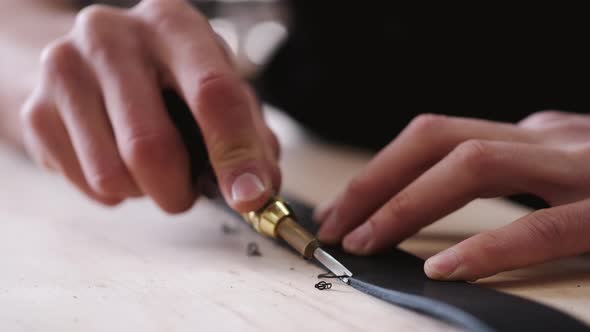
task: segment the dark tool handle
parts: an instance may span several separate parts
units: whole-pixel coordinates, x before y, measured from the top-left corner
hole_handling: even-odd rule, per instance
[[[200,176],[207,176],[212,181],[216,183],[210,164],[206,146],[200,128],[193,115],[189,107],[182,98],[182,97],[172,90],[164,90],[163,93],[164,102],[171,120],[179,131],[190,158],[191,168],[191,178],[194,185],[197,185]]]

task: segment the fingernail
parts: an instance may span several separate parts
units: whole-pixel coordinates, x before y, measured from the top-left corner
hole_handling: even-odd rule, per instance
[[[460,262],[456,254],[451,250],[446,250],[430,258],[425,262],[424,269],[427,276],[433,279],[447,279],[456,271],[460,264]]]
[[[372,224],[365,222],[351,233],[345,237],[343,244],[345,250],[355,253],[363,253],[367,251],[367,247],[373,235]]]
[[[263,183],[259,177],[254,174],[250,173],[244,173],[236,178],[233,183],[231,188],[232,200],[237,203],[242,202],[248,202],[254,200],[258,197],[265,192],[265,187]]]

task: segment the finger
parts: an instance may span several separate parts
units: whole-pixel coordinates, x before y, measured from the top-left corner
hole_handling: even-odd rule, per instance
[[[590,251],[590,225],[587,221],[587,217],[590,212],[590,199],[552,208],[536,211],[502,228],[476,235],[428,259],[424,265],[425,272],[430,278],[445,280],[475,280],[493,275],[497,273],[551,260],[583,253]]]
[[[256,128],[257,132],[261,134],[264,144],[263,148],[266,150],[268,159],[272,162],[277,163],[280,158],[280,144],[277,137],[267,124],[264,118],[262,107],[253,88],[248,84],[244,82],[243,85],[247,93],[250,107]],[[278,173],[278,168],[274,168],[273,181],[271,182],[280,186],[281,180],[279,171]]]
[[[55,159],[48,155],[47,151],[42,146],[39,141],[38,135],[36,133],[37,129],[39,126],[38,119],[39,115],[36,114],[41,107],[37,105],[36,96],[29,96],[22,108],[20,114],[21,125],[23,129],[23,139],[25,148],[32,160],[39,166],[51,172],[60,170]]]
[[[549,126],[553,126],[556,122],[557,123],[568,120],[574,117],[579,119],[583,117],[579,114],[567,112],[559,111],[554,111],[548,110],[534,113],[528,116],[522,120],[518,122],[518,125],[525,128],[538,129],[543,129]]]
[[[532,193],[546,199],[569,191],[579,185],[580,173],[576,168],[583,169],[582,165],[565,152],[527,144],[484,141],[467,141],[458,147],[444,159],[426,172],[387,202],[364,223],[344,238],[343,245],[346,250],[359,254],[369,254],[390,246],[413,234],[426,225],[439,219],[478,197],[492,197],[520,193]]]
[[[25,136],[27,137],[27,145],[34,154],[34,159],[41,160],[60,172],[81,191],[93,199],[107,205],[114,205],[120,203],[122,199],[102,196],[93,191],[86,181],[70,140],[67,134],[65,127],[53,105],[48,98],[37,93],[29,98],[23,107],[21,114]]]
[[[379,207],[383,205],[392,195],[398,192],[425,171],[445,156],[464,140],[473,139],[525,142],[532,142],[535,138],[526,130],[510,125],[481,120],[449,117],[428,114],[417,117],[400,135],[400,136],[379,153],[348,185],[335,202],[333,207],[324,208],[332,211],[323,215],[324,219],[319,234],[320,240],[327,243],[336,243],[350,230],[364,221]]]
[[[312,217],[315,222],[321,225],[333,211],[335,204],[340,198],[339,196],[334,196],[327,200],[326,200],[318,205],[314,210],[313,215]]]
[[[226,58],[207,20],[195,11],[171,6],[161,6],[150,11],[148,4],[143,8],[142,16],[151,22],[150,26],[157,27],[154,33],[165,38],[155,39],[152,46],[161,61],[163,67],[168,69],[170,78],[191,109],[201,128],[211,162],[217,176],[221,190],[230,205],[239,211],[247,211],[259,208],[269,199],[277,185],[272,174],[278,173],[277,163],[267,157],[266,141],[256,125],[248,95],[241,80]]]
[[[280,145],[276,136],[268,126],[264,120],[261,108],[253,90],[248,84],[244,83],[245,88],[248,92],[250,105],[257,130],[261,133],[265,141],[266,157],[271,163],[277,163],[280,156]],[[213,181],[214,176],[211,171],[207,171],[199,176],[199,191],[209,197],[218,197],[220,194],[217,183]],[[281,175],[276,168],[271,171],[272,184],[273,183],[280,187],[281,179]]]
[[[80,19],[76,33],[76,40],[85,57],[93,67],[100,84],[120,155],[141,190],[148,195],[165,211],[175,213],[185,211],[194,203],[196,196],[191,184],[189,158],[185,147],[165,108],[155,71],[147,59],[141,41],[136,38],[125,38],[136,34],[120,34],[113,26],[131,30],[138,28],[119,13],[99,8],[86,12]]]
[[[239,66],[238,66],[236,57],[230,46],[222,36],[216,33],[215,32],[215,36],[225,57],[227,62],[236,70],[239,70]]]
[[[141,193],[119,155],[113,133],[103,106],[100,90],[93,74],[83,61],[77,50],[68,42],[61,42],[53,45],[49,51],[51,55],[46,57],[45,62],[54,101],[65,124],[86,179],[94,191],[103,196],[124,198],[141,195]]]
[[[564,112],[550,111],[542,111],[531,115],[519,122],[519,126],[533,131],[537,131],[540,135],[541,139],[540,143],[546,146],[552,146],[564,149],[574,150],[587,145],[589,140],[590,116],[586,114],[580,114]]]

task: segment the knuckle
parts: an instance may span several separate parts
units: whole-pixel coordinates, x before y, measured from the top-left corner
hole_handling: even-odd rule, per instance
[[[209,151],[212,162],[217,169],[224,169],[229,168],[249,160],[262,159],[263,155],[252,141],[248,139],[234,139],[230,142],[225,141],[212,144]]]
[[[96,5],[91,5],[81,10],[76,17],[75,25],[81,27],[92,29],[98,29],[103,26],[108,22],[110,22],[116,15],[117,10],[112,7],[102,5],[94,4]]]
[[[125,19],[119,10],[106,6],[96,5],[85,8],[78,16],[74,28],[76,40],[86,57],[93,60],[99,61],[109,60],[116,57],[118,53],[127,52],[140,43],[139,38],[136,38],[134,33],[121,33],[121,31],[130,32],[134,32],[134,27],[133,20]],[[118,26],[122,28],[112,28]]]
[[[181,2],[180,1],[174,0],[144,0],[137,6],[139,6],[143,9],[157,10],[161,10],[164,8],[168,8],[172,6],[177,5]]]
[[[57,40],[43,49],[41,59],[42,66],[45,68],[49,76],[61,77],[69,75],[74,68],[75,59],[79,56],[77,49],[69,41],[63,40]]]
[[[192,7],[187,5],[186,1],[172,0],[144,0],[134,8],[136,12],[146,20],[148,24],[156,30],[165,33],[175,32],[181,29],[186,29],[190,20],[195,20],[205,22],[204,17]]]
[[[522,120],[518,123],[520,127],[529,128],[535,130],[544,130],[553,128],[558,125],[563,121],[567,119],[572,117],[573,113],[551,110],[546,110],[542,111],[536,112],[528,116]]]
[[[31,100],[26,103],[21,110],[20,115],[23,126],[35,132],[44,132],[51,129],[49,125],[50,123],[49,118],[51,115],[51,109],[44,104]]]
[[[553,110],[545,110],[537,112],[536,112],[527,117],[525,120],[528,121],[534,122],[540,124],[546,124],[562,118],[566,116],[568,114],[567,113],[559,111]]]
[[[489,231],[487,232],[483,232],[478,235],[479,250],[483,253],[484,257],[501,257],[505,253],[507,246],[505,238],[501,236],[498,232],[494,231]],[[476,261],[471,263],[477,263]]]
[[[448,121],[448,117],[443,115],[433,114],[421,114],[414,118],[408,126],[407,131],[411,134],[420,137],[429,137],[438,130]]]
[[[170,161],[172,154],[178,151],[179,146],[174,138],[174,135],[163,132],[157,133],[144,134],[136,133],[124,141],[122,145],[121,152],[123,158],[129,166],[133,169],[149,167],[155,167],[164,165]]]
[[[174,0],[144,0],[137,6],[139,7],[143,10],[155,11],[159,11],[159,12],[167,10],[170,10],[176,7],[180,4],[182,3],[182,1]]]
[[[196,94],[191,101],[197,112],[205,112],[216,107],[210,107],[218,104],[222,104],[226,107],[239,106],[248,104],[247,96],[242,88],[240,81],[234,74],[220,71],[212,71],[202,76],[197,83]]]
[[[554,209],[541,209],[530,214],[528,220],[521,222],[522,226],[526,228],[527,233],[536,240],[543,242],[549,241],[558,243],[563,241],[567,241],[567,237],[569,225],[573,219],[572,214]]]
[[[477,173],[488,168],[495,155],[494,147],[490,143],[480,140],[469,140],[460,144],[454,151],[454,156],[457,160],[457,162],[468,170]]]
[[[410,195],[405,191],[401,191],[392,199],[386,203],[385,208],[388,220],[402,220],[411,214],[414,207]]]

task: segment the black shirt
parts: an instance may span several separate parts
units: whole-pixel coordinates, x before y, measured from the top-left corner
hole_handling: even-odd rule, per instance
[[[437,113],[484,118],[502,121],[517,121],[538,110],[553,109],[586,112],[590,109],[590,79],[588,42],[590,38],[590,23],[584,9],[561,6],[517,6],[513,4],[501,6],[454,6],[444,3],[429,6],[411,5],[397,1],[341,2],[337,5],[320,2],[291,1],[295,18],[293,32],[288,41],[274,59],[258,85],[264,98],[286,110],[319,133],[340,141],[377,148],[389,142],[417,113]]]

